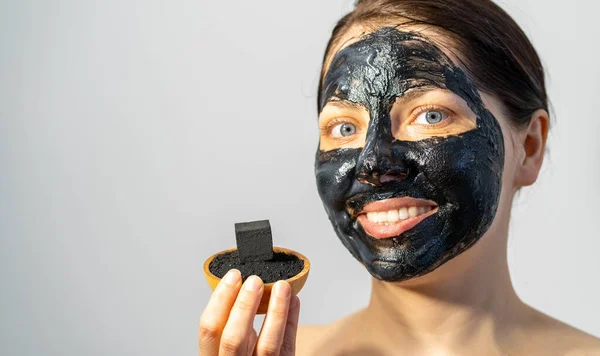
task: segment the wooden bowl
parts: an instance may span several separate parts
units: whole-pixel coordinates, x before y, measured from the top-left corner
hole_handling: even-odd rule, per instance
[[[304,267],[298,274],[285,280],[290,284],[292,295],[297,295],[304,285],[306,281],[310,267],[310,262],[305,256],[295,251],[289,249],[278,247],[273,247],[273,252],[282,252],[287,254],[294,255],[304,262]],[[219,283],[221,279],[213,274],[209,269],[209,265],[216,256],[225,253],[235,251],[237,248],[232,248],[217,253],[209,257],[204,264],[204,270],[205,276],[212,290],[214,290]],[[265,314],[267,310],[268,305],[272,288],[275,282],[270,283],[265,283],[262,297],[258,309],[257,314]]]

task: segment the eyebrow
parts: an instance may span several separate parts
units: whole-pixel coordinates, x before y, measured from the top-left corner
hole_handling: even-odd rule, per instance
[[[416,99],[424,95],[433,90],[437,90],[439,89],[444,90],[446,89],[435,86],[429,85],[420,86],[408,89],[403,95],[396,97],[395,101],[408,102],[412,100]],[[324,107],[329,104],[336,106],[340,108],[352,109],[363,110],[367,108],[364,105],[343,99],[333,97],[326,102]]]
[[[324,107],[328,105],[329,104],[342,108],[352,109],[363,110],[365,109],[365,106],[361,104],[355,103],[351,101],[335,98],[331,99],[325,103]]]
[[[402,102],[408,102],[410,101],[418,98],[433,90],[439,89],[443,89],[438,87],[427,85],[423,86],[417,87],[411,88],[402,95],[397,97],[396,100],[400,100]]]

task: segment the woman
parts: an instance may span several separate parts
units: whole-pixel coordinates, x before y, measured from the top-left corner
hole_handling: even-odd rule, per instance
[[[336,25],[325,53],[318,95],[320,139],[315,166],[319,194],[339,239],[373,276],[371,301],[367,307],[327,326],[298,326],[299,301],[286,282],[277,282],[260,336],[251,327],[262,289],[262,281],[252,276],[242,285],[239,271],[232,270],[214,293],[200,320],[200,355],[410,355],[600,355],[600,340],[547,316],[523,303],[513,290],[507,266],[506,249],[512,198],[521,187],[535,183],[543,160],[549,123],[543,68],[534,49],[517,24],[490,0],[363,0]]]

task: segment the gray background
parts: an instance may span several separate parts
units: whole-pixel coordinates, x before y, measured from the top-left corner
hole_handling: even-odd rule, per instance
[[[0,333],[0,355],[191,355],[196,353],[196,324],[211,293],[201,271],[204,260],[213,253],[234,246],[233,222],[269,218],[273,227],[275,243],[307,254],[314,267],[302,294],[301,324],[325,324],[367,304],[370,275],[351,257],[334,234],[316,192],[312,162],[317,143],[315,95],[322,52],[335,21],[350,8],[350,1],[101,1],[18,1],[0,3]],[[600,90],[598,6],[592,1],[500,1],[530,35],[549,72],[549,92],[557,114],[550,141],[550,154],[537,185],[523,191],[515,206],[509,248],[510,267],[517,292],[528,304],[600,337],[598,272],[600,265],[597,256],[600,247],[596,203],[600,197],[600,123],[597,106]]]

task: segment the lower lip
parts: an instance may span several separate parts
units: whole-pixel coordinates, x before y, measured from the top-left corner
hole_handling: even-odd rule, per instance
[[[366,214],[361,214],[356,218],[367,234],[376,239],[382,239],[399,236],[401,234],[413,228],[425,219],[438,212],[438,207],[424,214],[411,218],[405,220],[401,220],[396,223],[386,225],[372,222],[368,220]]]

